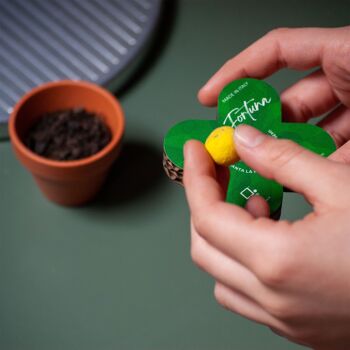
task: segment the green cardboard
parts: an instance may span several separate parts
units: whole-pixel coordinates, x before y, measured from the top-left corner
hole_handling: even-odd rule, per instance
[[[234,128],[241,124],[248,124],[273,137],[292,140],[307,149],[325,157],[335,151],[336,147],[334,142],[330,135],[321,128],[314,125],[303,123],[282,123],[281,103],[278,93],[268,84],[264,81],[248,78],[234,81],[227,85],[221,92],[218,99],[218,112],[216,120],[185,120],[172,127],[165,136],[164,143],[164,155],[166,160],[163,164],[167,174],[174,180],[176,176],[170,176],[169,165],[180,176],[175,181],[181,181],[184,158],[183,157],[183,146],[189,139],[195,139],[204,143],[209,134],[216,128],[223,125],[230,126]],[[264,178],[240,160],[230,167],[230,179],[226,201],[244,207],[248,199],[254,195],[260,195],[268,201],[271,213],[277,213],[282,204],[283,194],[283,186],[275,181]]]

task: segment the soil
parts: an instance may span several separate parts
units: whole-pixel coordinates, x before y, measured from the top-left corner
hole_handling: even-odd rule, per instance
[[[40,156],[55,160],[63,161],[76,160],[88,157],[98,152],[106,146],[111,141],[111,132],[100,115],[87,111],[83,108],[78,107],[73,109],[57,111],[40,116],[37,123],[30,129],[25,140],[27,147]]]

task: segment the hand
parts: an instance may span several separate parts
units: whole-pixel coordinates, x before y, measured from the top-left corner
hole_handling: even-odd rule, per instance
[[[192,217],[192,237],[191,252],[193,261],[216,279],[215,296],[218,302],[230,310],[257,322],[267,325],[277,333],[295,342],[308,345],[318,350],[350,349],[350,205],[350,167],[338,161],[344,159],[339,150],[329,159],[323,158],[304,149],[290,141],[274,139],[245,124],[235,130],[235,140],[238,152],[243,161],[264,176],[275,180],[295,191],[303,194],[315,210],[303,219],[295,222],[281,221],[277,222],[265,217],[257,218],[247,210],[225,202],[225,191],[218,180],[216,168],[202,144],[196,141],[191,141],[185,145],[184,183]]]
[[[208,106],[215,105],[219,94],[223,87],[233,80],[245,77],[259,78],[263,79],[282,68],[290,68],[298,70],[306,70],[317,67],[315,71],[286,90],[281,96],[283,108],[283,117],[285,121],[305,122],[311,118],[328,113],[327,117],[319,124],[331,134],[339,147],[350,139],[350,84],[350,25],[349,27],[329,29],[316,28],[282,29],[273,30],[239,54],[226,62],[222,67],[205,85],[200,91],[198,96],[201,103]]]

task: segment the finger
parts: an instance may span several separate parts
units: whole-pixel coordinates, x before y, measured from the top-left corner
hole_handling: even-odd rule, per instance
[[[342,105],[341,105],[332,112],[327,116],[320,122],[317,124],[329,133],[337,144],[337,147],[339,147],[346,143],[350,138],[350,109]]]
[[[272,31],[251,45],[239,54],[225,63],[204,86],[199,92],[198,97],[201,103],[205,105],[211,106],[216,104],[219,94],[225,85],[234,80],[245,77],[259,78],[262,79],[283,68],[287,67],[299,70],[306,70],[321,65],[323,48],[329,42],[330,38],[333,34],[334,29],[316,28],[298,28],[294,29],[280,29]]]
[[[255,275],[243,265],[229,257],[212,246],[198,234],[193,224],[191,224],[191,255],[193,260],[200,268],[208,273],[216,280],[228,286],[253,299],[257,296],[261,299],[265,294],[265,288]]]
[[[306,122],[311,118],[319,116],[333,109],[339,102],[328,80],[322,71],[323,70],[317,70],[299,81],[286,90],[281,94],[281,98],[283,111],[283,120],[291,122]]]
[[[197,213],[211,206],[216,205],[223,208],[230,209],[230,212],[240,214],[243,222],[248,222],[252,220],[252,216],[241,208],[229,205],[224,202],[225,198],[225,194],[222,188],[216,178],[216,171],[214,163],[202,144],[198,141],[190,141],[186,143],[184,151],[185,156],[184,169],[184,177],[183,181],[187,197],[191,211]]]
[[[231,289],[223,284],[221,283],[216,283],[214,292],[216,300],[218,301],[218,303],[227,309],[253,321],[266,325],[270,327],[278,330],[281,332],[286,333],[288,332],[287,328],[283,323],[263,309],[262,307],[250,299],[236,291]]]
[[[216,166],[216,176],[217,180],[221,187],[224,194],[226,195],[229,183],[230,175],[230,173],[228,167],[220,166]]]
[[[185,144],[184,151],[185,158],[184,165],[184,176],[183,180],[190,206],[200,206],[208,201],[213,202],[224,201],[224,194],[222,188],[216,178],[217,175],[215,165],[200,141],[190,141]]]
[[[261,251],[262,246],[269,247],[283,238],[276,239],[277,230],[276,223],[269,219],[262,221],[261,217],[257,223],[253,216],[247,211],[240,207],[224,202],[224,198],[221,187],[215,179],[215,170],[210,157],[200,142],[196,141],[189,141],[185,146],[184,185],[194,224],[199,234],[212,245],[249,268],[255,269],[259,266],[257,251]]]
[[[252,214],[255,218],[262,217],[269,217],[270,215],[270,211],[269,206],[265,199],[263,197],[254,195],[256,196],[254,196],[250,197],[247,202],[245,207],[248,212]]]
[[[239,125],[235,131],[235,141],[238,152],[242,160],[263,176],[275,180],[285,186],[297,192],[301,193],[314,205],[334,200],[341,202],[346,197],[341,188],[342,184],[346,182],[350,172],[340,171],[340,165],[313,153],[288,140],[279,140],[264,134],[252,127],[247,125]]]

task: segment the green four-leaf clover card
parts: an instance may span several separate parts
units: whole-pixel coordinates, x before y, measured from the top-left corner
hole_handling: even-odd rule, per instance
[[[307,149],[325,157],[335,151],[336,147],[334,142],[330,135],[321,128],[314,125],[303,123],[282,123],[281,103],[278,93],[268,84],[264,81],[248,78],[232,81],[221,91],[218,100],[217,120],[186,120],[178,123],[169,130],[164,139],[164,152],[163,167],[171,180],[182,183],[184,158],[183,153],[183,146],[188,140],[195,139],[204,143],[210,133],[215,129],[221,126],[229,126],[234,128],[241,124],[248,124],[273,137],[292,140]],[[268,203],[272,214],[278,214],[282,205],[283,193],[283,186],[275,181],[265,178],[249,167],[244,162],[240,161],[229,167],[230,173],[230,179],[226,201],[244,207],[248,199],[254,195],[261,195]]]

